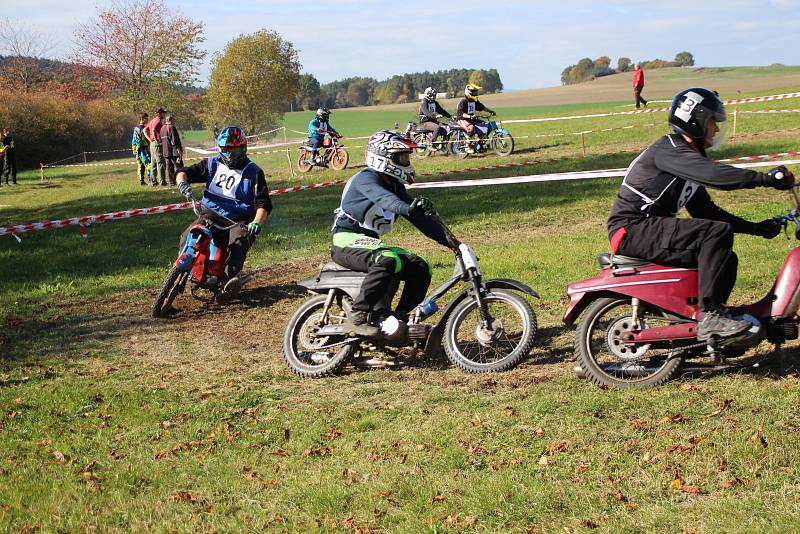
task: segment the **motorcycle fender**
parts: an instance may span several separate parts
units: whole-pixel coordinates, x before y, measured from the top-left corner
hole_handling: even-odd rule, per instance
[[[457,305],[470,296],[472,292],[472,288],[467,288],[458,293],[446,306],[439,319],[430,331],[425,347],[426,354],[431,355],[441,347],[441,342],[445,325],[452,311]],[[538,293],[534,289],[523,283],[513,279],[499,278],[501,279],[491,279],[484,282],[484,286],[489,290],[497,288],[500,289],[509,289],[519,291],[525,293],[539,299]]]
[[[496,130],[503,134],[508,135],[510,135],[510,131],[504,128],[499,128],[501,129]]]

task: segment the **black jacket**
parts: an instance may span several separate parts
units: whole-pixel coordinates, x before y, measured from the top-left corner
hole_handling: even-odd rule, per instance
[[[692,217],[719,221],[730,223],[736,233],[752,233],[754,224],[731,214],[714,204],[705,187],[726,190],[732,190],[769,185],[769,180],[764,173],[734,167],[709,160],[705,154],[697,151],[678,134],[670,134],[661,138],[639,155],[630,165],[625,176],[608,220],[609,236],[626,224],[650,217],[675,217],[681,208],[685,206]]]
[[[438,123],[436,116],[437,114],[442,115],[448,118],[451,118],[451,114],[444,109],[437,101],[430,102],[424,99],[420,102],[419,113],[419,119],[420,123],[431,122]]]

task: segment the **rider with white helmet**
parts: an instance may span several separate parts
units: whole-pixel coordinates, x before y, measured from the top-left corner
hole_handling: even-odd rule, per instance
[[[411,184],[414,180],[414,168],[410,161],[411,152],[417,145],[410,139],[394,131],[382,130],[371,136],[367,144],[366,167],[348,180],[343,190],[340,207],[334,211],[332,258],[336,263],[355,271],[367,273],[347,324],[350,333],[370,337],[379,334],[379,328],[369,322],[378,323],[390,310],[375,310],[376,305],[394,288],[399,280],[406,282],[395,313],[402,321],[423,300],[431,280],[431,266],[422,258],[401,248],[388,246],[380,238],[391,230],[399,216],[403,216],[428,237],[445,246],[447,242],[442,227],[432,216],[434,208],[430,200],[422,197],[412,198],[407,192],[404,184]]]
[[[329,122],[331,111],[323,106],[317,109],[315,116],[308,124],[308,138],[307,143],[311,148],[311,154],[307,162],[310,164],[319,163],[319,159],[317,155],[318,149],[322,143],[326,134],[330,135],[337,138],[341,137],[339,133],[333,127]]]
[[[432,87],[427,87],[423,93],[423,97],[420,103],[419,114],[420,127],[430,132],[429,137],[430,141],[435,143],[439,137],[445,137],[445,130],[438,120],[438,116],[443,116],[449,118],[453,117],[436,101],[437,91]]]

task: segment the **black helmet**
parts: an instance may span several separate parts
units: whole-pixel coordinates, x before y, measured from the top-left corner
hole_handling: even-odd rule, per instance
[[[316,116],[320,118],[325,121],[329,120],[330,113],[331,113],[329,109],[324,107],[319,107],[316,112]]]
[[[716,92],[702,88],[690,88],[679,92],[672,100],[669,111],[668,122],[671,128],[677,133],[682,134],[695,140],[707,140],[708,145],[716,149],[724,139],[724,129],[721,125],[718,132],[711,141],[707,139],[709,122],[713,119],[717,124],[726,122],[726,113],[724,105]]]

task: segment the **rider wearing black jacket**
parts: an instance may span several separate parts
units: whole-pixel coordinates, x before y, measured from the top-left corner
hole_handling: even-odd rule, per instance
[[[436,142],[438,138],[445,136],[445,130],[441,125],[438,120],[439,115],[451,118],[451,114],[444,109],[436,100],[437,92],[433,87],[427,87],[424,92],[424,96],[420,103],[419,114],[420,127],[431,132],[430,137],[431,142]]]
[[[705,341],[713,336],[726,337],[740,334],[751,326],[749,322],[730,318],[723,306],[732,291],[735,282],[738,258],[732,250],[734,233],[744,233],[772,239],[780,232],[780,224],[771,219],[754,223],[731,214],[714,204],[705,187],[728,190],[765,186],[786,189],[794,184],[794,176],[784,167],[777,167],[766,173],[742,169],[714,162],[706,157],[706,148],[719,146],[725,136],[720,133],[720,125],[726,118],[724,106],[716,93],[705,89],[695,88],[682,91],[672,99],[668,122],[675,133],[662,137],[638,156],[629,166],[608,221],[608,230],[613,252],[664,264],[698,268],[700,308],[698,339]],[[680,219],[675,216],[685,206],[693,219]]]

